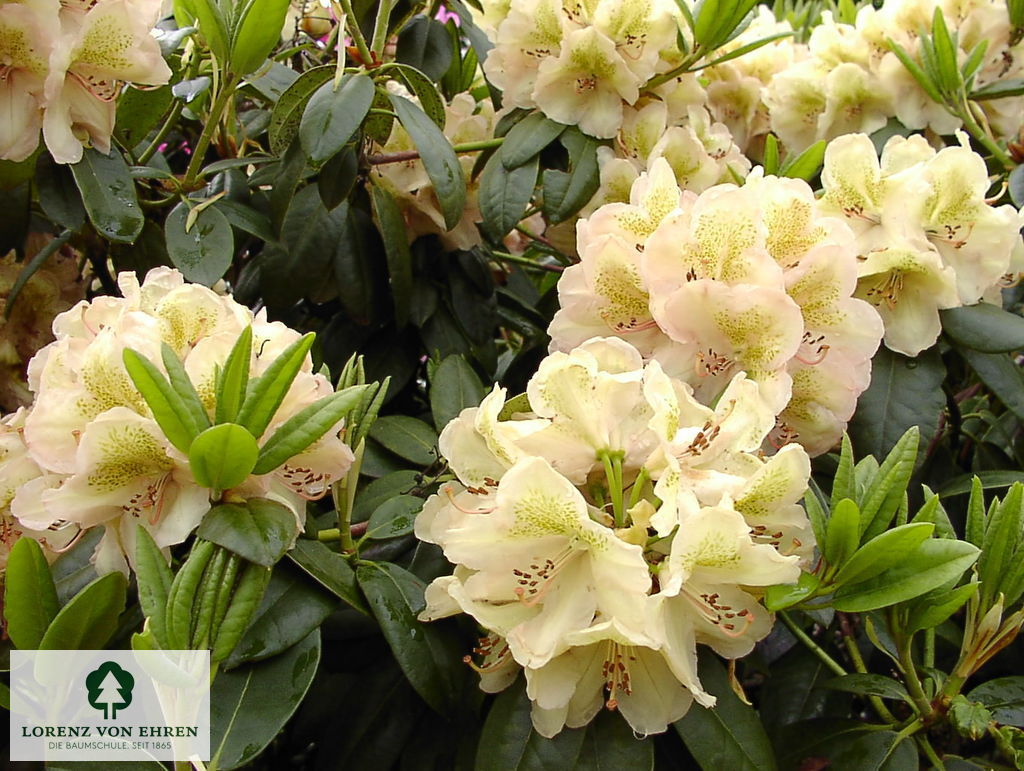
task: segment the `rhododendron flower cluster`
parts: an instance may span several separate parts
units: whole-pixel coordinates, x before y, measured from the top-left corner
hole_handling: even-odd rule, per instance
[[[623,122],[624,106],[636,104],[642,87],[658,72],[667,71],[672,65],[661,55],[676,56],[677,9],[671,0],[599,0],[592,2],[549,0],[513,0],[507,3],[487,2],[479,20],[494,44],[483,67],[488,79],[503,92],[505,104],[525,108],[539,107],[548,117],[559,122],[579,126],[584,133],[601,138],[613,138]]]
[[[799,151],[816,141],[856,132],[873,133],[894,116],[908,129],[930,129],[939,134],[949,134],[961,126],[961,120],[931,99],[888,46],[891,39],[919,63],[921,31],[930,33],[934,11],[939,7],[948,28],[958,33],[958,64],[962,64],[977,44],[986,42],[985,54],[974,81],[975,89],[1008,78],[1020,77],[1024,67],[1024,43],[1010,44],[1011,28],[1005,3],[994,0],[972,0],[966,3],[931,0],[887,0],[879,10],[868,4],[858,11],[854,24],[837,22],[829,11],[822,14],[822,23],[814,29],[807,45],[797,44],[794,63],[777,72],[761,95],[770,112],[771,127],[790,150]],[[998,99],[978,102],[996,135],[1014,138],[1024,118],[1024,104],[1018,99]]]
[[[825,193],[820,203],[822,210],[844,218],[856,235],[859,280],[856,295],[875,305],[885,322],[885,344],[891,349],[912,357],[934,344],[941,330],[938,310],[974,304],[984,299],[999,302],[999,288],[1024,268],[1024,245],[1019,234],[1024,219],[1012,205],[990,206],[985,197],[990,185],[985,161],[968,147],[966,136],[960,135],[962,145],[934,150],[921,135],[890,138],[879,158],[869,137],[860,134],[841,137],[827,146],[822,181]]]
[[[656,360],[645,364],[638,350],[618,338],[594,338],[569,352],[549,354],[530,381],[525,395],[508,402],[499,386],[476,408],[467,409],[441,433],[440,448],[457,477],[429,499],[416,522],[417,537],[439,545],[456,567],[453,575],[436,579],[427,589],[424,620],[468,612],[486,631],[475,662],[484,691],[502,690],[524,669],[535,728],[545,737],[589,722],[603,705],[619,709],[636,733],[660,732],[686,712],[693,701],[711,707],[716,701],[702,686],[696,671],[696,646],[703,643],[729,659],[743,656],[770,630],[772,619],[759,600],[761,587],[794,581],[813,548],[813,537],[799,500],[806,489],[810,468],[805,450],[793,444],[767,460],[757,450],[775,422],[752,381],[740,372],[732,377],[714,409],[699,404],[689,386],[667,376]]]
[[[884,331],[878,315],[866,301],[852,297],[858,280],[853,230],[840,218],[823,211],[807,183],[753,173],[742,187],[723,183],[699,194],[681,191],[667,162],[659,159],[632,187],[629,203],[607,204],[577,224],[580,263],[566,270],[559,284],[560,308],[550,327],[552,350],[568,350],[591,336],[612,334],[630,341],[645,357],[657,359],[664,370],[690,384],[701,403],[712,404],[740,370],[758,384],[766,409],[779,418],[771,440],[776,446],[796,440],[814,455],[835,445],[870,379],[870,360]]]
[[[478,185],[472,174],[475,157],[468,153],[459,157],[467,183],[467,198],[462,218],[453,229],[447,230],[439,201],[422,161],[416,153],[416,145],[403,126],[395,120],[387,141],[378,149],[382,155],[412,153],[414,157],[378,163],[373,168],[374,181],[390,190],[403,212],[410,241],[427,234],[438,235],[446,249],[468,250],[482,241],[475,223],[481,219],[477,197]],[[453,145],[486,140],[493,136],[495,113],[489,99],[478,103],[469,93],[455,95],[445,109],[444,135]],[[392,81],[388,84],[390,90],[418,103],[409,92]]]
[[[251,326],[254,340],[251,371],[257,377],[299,334],[279,322],[267,322],[264,311],[255,315],[242,305],[203,286],[187,284],[176,270],[155,268],[141,285],[131,272],[117,277],[123,297],[100,297],[91,302],[83,301],[54,320],[55,339],[33,358],[29,366],[29,385],[36,398],[28,411],[5,420],[3,464],[17,464],[19,478],[5,493],[3,516],[14,515],[22,529],[65,533],[69,525],[80,531],[100,525],[106,529],[95,556],[98,571],[126,570],[125,555],[133,554],[137,522],[147,529],[161,548],[184,541],[209,509],[211,491],[197,484],[185,456],[175,448],[161,430],[125,368],[122,355],[128,347],[157,363],[164,343],[180,358],[204,406],[212,415],[217,374],[242,331]],[[291,507],[298,523],[304,522],[306,501],[326,494],[332,481],[344,476],[353,459],[352,453],[339,437],[337,427],[272,473],[250,477],[227,493],[229,498],[267,497]],[[313,372],[309,356],[266,431],[267,437],[288,418],[333,390],[325,376]]]
[[[103,153],[109,152],[115,116],[115,100],[124,84],[161,85],[168,82],[171,72],[161,55],[157,41],[150,34],[160,12],[160,0],[33,0],[0,3],[0,100],[5,106],[0,125],[0,159],[19,161],[29,157],[38,147],[40,129],[53,158],[60,163],[75,163],[82,158],[83,144],[90,143]]]

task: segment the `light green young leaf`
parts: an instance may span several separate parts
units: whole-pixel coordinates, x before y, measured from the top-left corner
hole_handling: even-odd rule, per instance
[[[857,549],[860,541],[859,523],[862,515],[855,502],[847,498],[837,502],[833,509],[828,522],[823,550],[823,555],[827,564],[834,567],[841,567]]]
[[[200,433],[193,441],[188,452],[190,468],[197,482],[201,485],[215,491],[226,490],[241,484],[254,470],[259,452],[259,448],[253,435],[245,428],[235,423],[223,423],[209,428]]]
[[[281,31],[289,5],[288,0],[247,0],[242,7],[233,25],[231,51],[231,68],[237,75],[247,75],[259,69],[281,39]]]
[[[350,412],[363,399],[370,386],[354,386],[321,399],[292,416],[275,431],[259,451],[252,473],[259,475],[269,473],[308,448]]]
[[[17,648],[24,650],[36,649],[59,610],[59,605],[55,586],[48,563],[38,542],[31,538],[25,537],[15,542],[9,553],[7,561],[3,611],[8,636]]]
[[[246,394],[249,378],[252,349],[252,328],[249,326],[244,329],[235,343],[218,375],[216,393],[215,420],[218,423],[234,422]]]
[[[934,524],[921,522],[916,524],[906,524],[884,532],[864,543],[843,566],[835,576],[832,582],[838,586],[855,583],[871,577],[898,564],[921,543],[930,538],[934,530]]]
[[[184,401],[154,364],[130,348],[126,348],[123,353],[123,362],[131,380],[145,400],[158,424],[169,441],[180,451],[187,454],[193,440],[201,430],[189,408],[185,405]]]
[[[137,579],[139,601],[144,614],[149,621],[150,630],[160,647],[166,647],[168,643],[166,636],[166,611],[167,601],[173,580],[173,575],[167,561],[147,529],[138,524],[136,531],[135,571]]]
[[[261,437],[283,401],[291,385],[304,363],[315,338],[314,333],[308,333],[287,347],[270,365],[262,375],[249,383],[245,399],[240,407],[236,422],[246,428],[256,438]]]

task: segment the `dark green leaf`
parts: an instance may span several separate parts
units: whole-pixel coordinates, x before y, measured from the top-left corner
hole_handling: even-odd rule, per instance
[[[1024,95],[1024,79],[1007,79],[993,82],[971,92],[970,99],[974,101],[981,101],[991,99],[997,99]],[[1014,176],[1018,177],[1016,184],[1018,191],[1024,180],[1024,173],[1016,174],[1019,165],[1010,176],[1010,186],[1011,196],[1016,206],[1024,205],[1024,201],[1020,202],[1014,194],[1015,181]]]
[[[982,683],[969,692],[967,696],[970,700],[984,704],[992,713],[995,720],[1002,724],[1024,727],[1024,676],[1010,676],[992,679]]]
[[[244,505],[231,503],[215,505],[203,519],[197,531],[199,537],[224,547],[249,561],[265,567],[272,567],[283,555],[295,539],[299,528],[294,513],[281,503],[263,498],[249,498]]]
[[[31,538],[23,537],[15,542],[8,555],[4,593],[3,615],[6,620],[6,632],[17,648],[24,650],[36,649],[59,610],[58,598],[49,565],[38,542]]]
[[[726,670],[708,649],[702,648],[700,654],[700,678],[706,690],[717,697],[717,706],[711,710],[694,703],[684,717],[674,723],[675,729],[702,768],[762,771],[774,771],[776,765],[770,742],[754,709],[740,701],[729,685]]]
[[[916,631],[935,628],[944,622],[954,613],[962,607],[972,596],[976,594],[979,586],[977,582],[972,582],[956,588],[944,591],[936,591],[925,594],[913,603],[909,609],[905,630],[906,634],[912,634]]]
[[[823,683],[823,687],[852,693],[877,696],[888,699],[911,702],[911,698],[905,687],[899,681],[881,675],[871,674],[852,673],[841,677],[835,678]]]
[[[1008,188],[1011,200],[1015,206],[1020,207],[1024,206],[1024,165],[1017,165],[1010,174],[1008,180]]]
[[[119,616],[125,607],[127,583],[125,576],[118,571],[97,578],[88,585],[60,610],[46,631],[38,647],[42,650],[89,650],[102,649],[117,630]]]
[[[883,459],[911,426],[918,426],[922,440],[927,442],[935,433],[940,415],[945,406],[945,397],[941,388],[946,373],[941,357],[935,348],[924,352],[913,360],[895,353],[882,346],[872,361],[872,379],[869,388],[860,396],[856,413],[849,425],[850,437],[860,456],[869,455]]]
[[[124,147],[135,148],[153,132],[170,109],[174,101],[171,86],[163,86],[153,89],[128,88],[118,97],[114,135]]]
[[[305,106],[313,94],[325,83],[332,80],[336,69],[333,64],[314,68],[306,71],[282,93],[274,108],[268,128],[268,135],[272,152],[280,157],[288,148],[299,129]]]
[[[86,212],[72,173],[68,166],[55,163],[49,154],[41,154],[36,167],[36,188],[40,205],[48,218],[60,227],[73,231],[77,230],[84,224]]]
[[[91,148],[85,148],[82,161],[71,166],[72,171],[88,216],[98,232],[110,241],[132,243],[141,232],[145,219],[138,203],[134,184],[125,161],[116,150],[106,156]]]
[[[334,210],[346,200],[353,190],[358,174],[358,158],[355,148],[348,148],[336,154],[324,164],[317,179],[317,186],[321,201],[328,211]]]
[[[164,226],[167,250],[174,265],[180,270],[187,280],[211,286],[222,277],[231,265],[234,255],[234,241],[231,226],[222,212],[214,206],[208,206],[200,212],[189,230],[185,230],[190,210],[188,203],[180,202],[168,215]]]
[[[597,151],[599,144],[595,139],[585,136],[574,127],[562,133],[560,139],[569,151],[570,157],[570,172],[565,172],[549,169],[544,171],[542,177],[544,212],[553,223],[565,221],[578,212],[595,194],[600,184]]]
[[[987,354],[966,349],[961,351],[968,363],[979,377],[995,394],[1003,404],[1019,418],[1024,420],[1024,382],[1020,370],[1011,357],[1005,354]]]
[[[370,611],[358,587],[354,570],[343,556],[333,551],[321,542],[308,539],[299,539],[291,550],[286,553],[289,558],[327,589],[354,608],[364,614],[369,615]]]
[[[612,711],[601,710],[587,728],[576,767],[580,771],[654,771],[654,743],[652,739],[638,739],[622,716]]]
[[[370,429],[369,436],[391,451],[405,459],[422,466],[426,466],[437,460],[437,435],[433,429],[424,422],[408,416],[386,416],[378,419]]]
[[[448,34],[443,25],[427,16],[420,15],[413,18],[398,35],[396,50],[396,60],[421,72],[433,81],[439,80],[449,68],[453,54]]]
[[[399,208],[391,194],[382,186],[376,184],[372,186],[372,206],[379,226],[385,249],[396,325],[400,328],[406,325],[408,314],[408,308],[412,285],[412,261],[407,238],[405,221]]]
[[[545,148],[566,130],[567,126],[548,119],[540,112],[534,112],[515,125],[506,135],[500,149],[497,153],[506,169],[511,170],[518,168],[537,156]]]
[[[303,572],[283,562],[273,572],[260,604],[253,615],[248,628],[230,656],[224,662],[225,669],[232,669],[243,663],[262,660],[278,654],[302,640],[319,627],[337,605],[336,598],[308,579]]]
[[[422,475],[418,472],[410,470],[401,470],[386,475],[372,482],[363,489],[357,497],[354,512],[354,521],[366,521],[372,513],[387,500],[397,495],[410,493],[422,480]]]
[[[452,355],[443,359],[433,374],[430,386],[430,404],[435,427],[439,432],[465,408],[477,406],[485,395],[485,390],[477,374],[461,355]]]
[[[233,26],[231,60],[231,68],[236,74],[246,75],[259,69],[281,39],[281,31],[289,5],[289,0],[250,0],[240,5],[241,9]]]
[[[424,500],[415,496],[401,495],[385,502],[374,511],[368,522],[366,537],[370,539],[382,540],[406,535],[412,532],[416,515],[423,506]]]
[[[335,91],[331,81],[326,82],[313,94],[303,112],[298,132],[302,147],[310,163],[319,166],[340,151],[344,145],[350,141],[368,113],[375,94],[374,82],[367,75],[360,73],[344,77]]]
[[[986,353],[999,353],[1012,351],[1024,348],[1024,318],[988,303],[981,303],[971,306],[966,306],[940,311],[943,330],[951,339],[961,346]]]
[[[464,173],[451,144],[441,131],[420,108],[408,100],[395,94],[389,94],[389,98],[402,125],[409,134],[420,153],[420,157],[433,186],[444,217],[446,227],[449,231],[458,224],[462,217],[467,195]]]
[[[833,608],[845,612],[862,612],[885,607],[917,597],[961,576],[978,558],[979,550],[969,543],[955,540],[929,540],[919,545],[916,551],[905,557],[902,563],[866,581],[842,587],[836,592]]]
[[[487,162],[480,177],[478,200],[483,221],[483,228],[492,239],[499,240],[515,228],[522,218],[531,200],[537,180],[539,159],[535,157],[528,162],[508,170],[496,152]]]
[[[977,476],[983,489],[991,489],[1007,487],[1016,482],[1024,482],[1024,472],[1018,471],[981,471],[974,474],[960,475],[949,480],[939,487],[937,494],[941,497],[945,498],[970,492],[973,478]]]
[[[303,640],[280,655],[265,661],[218,674],[211,688],[210,707],[211,731],[211,750],[221,771],[236,768],[255,758],[277,735],[301,703],[316,673],[320,657],[320,632],[316,629]]]
[[[546,739],[534,731],[530,715],[531,703],[526,694],[524,684],[521,677],[519,681],[500,693],[489,711],[479,742],[474,771],[558,771],[575,768],[583,747],[586,732],[582,729],[564,729],[552,739]]]
[[[254,469],[260,451],[255,439],[245,428],[234,423],[223,423],[203,430],[192,442],[188,452],[190,468],[198,484],[213,490],[226,490],[241,484]]]
[[[447,654],[440,645],[436,628],[426,626],[415,617],[424,607],[423,593],[426,586],[414,575],[391,563],[373,563],[363,562],[356,569],[357,579],[384,636],[408,680],[428,704],[440,714],[446,714],[452,696],[446,672],[439,667]]]
[[[424,75],[419,69],[403,64],[396,64],[392,65],[395,71],[418,99],[421,107],[424,111],[438,127],[443,130],[446,122],[445,103],[433,81]]]
[[[244,204],[227,199],[221,198],[213,206],[223,214],[232,227],[239,229],[263,241],[272,241],[276,240],[270,221],[267,216]]]

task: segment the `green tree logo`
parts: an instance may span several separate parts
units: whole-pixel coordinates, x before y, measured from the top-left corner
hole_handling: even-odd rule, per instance
[[[131,704],[135,680],[131,673],[123,669],[114,662],[109,661],[102,664],[86,676],[86,683],[89,704],[96,709],[103,711],[105,719],[113,719],[118,709],[123,709]]]

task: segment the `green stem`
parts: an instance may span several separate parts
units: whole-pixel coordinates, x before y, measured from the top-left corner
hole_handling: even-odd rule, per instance
[[[940,771],[946,767],[942,760],[937,754],[926,736],[922,734],[915,737],[919,747],[932,765],[933,769],[939,769]]]
[[[561,273],[565,270],[562,266],[552,265],[537,262],[529,258],[498,251],[491,251],[491,256],[498,261],[521,265],[525,267],[551,272]]]
[[[913,636],[905,640],[900,640],[897,648],[899,656],[900,667],[903,672],[908,690],[913,700],[915,707],[922,718],[932,715],[933,709],[932,704],[925,693],[914,663],[912,648]],[[894,624],[889,624],[894,628]]]
[[[849,674],[844,667],[835,660],[822,648],[801,628],[795,622],[786,611],[780,611],[778,615],[789,630],[802,643],[829,669],[837,675],[842,676]]]
[[[631,489],[629,501],[629,508],[633,508],[638,503],[644,485],[649,477],[647,467],[643,466],[634,481]]]
[[[855,639],[851,636],[844,635],[845,646],[853,662],[855,670],[859,673],[866,674],[868,671],[858,646]],[[881,719],[895,725],[898,722],[893,714],[885,705],[881,698],[876,695],[869,695],[868,698],[872,706]]]
[[[694,64],[702,58],[704,54],[703,49],[698,45],[690,55],[678,66],[669,71],[654,77],[647,82],[643,88],[646,90],[651,90],[672,80],[680,75],[688,73]]]
[[[339,541],[341,536],[341,532],[339,528],[329,528],[321,530],[317,533],[317,539],[322,542],[326,542]]]
[[[391,14],[395,4],[395,0],[379,0],[377,15],[375,19],[374,30],[371,45],[371,52],[374,57],[373,61],[378,62],[383,60],[383,50],[386,44],[388,28]]]
[[[181,186],[187,190],[195,183],[204,160],[206,152],[219,125],[221,116],[233,97],[240,78],[233,75],[225,81],[212,106],[206,123],[194,149],[192,158],[188,166]]]
[[[1015,165],[1009,156],[989,134],[982,129],[971,113],[970,106],[965,103],[955,109],[954,114],[962,120],[967,131],[979,141],[998,161],[1006,170],[1012,170]]]
[[[184,101],[180,99],[176,99],[173,106],[154,139],[138,158],[137,165],[145,165],[148,161],[155,153],[164,140],[174,124],[178,119],[184,107]]]
[[[625,514],[623,508],[623,494],[621,482],[621,458],[607,451],[602,451],[597,455],[602,461],[604,468],[608,490],[612,502],[615,527],[624,527]]]
[[[362,61],[364,67],[372,66],[373,60],[365,38],[360,28],[355,14],[353,8],[351,0],[340,0],[340,3],[345,13],[346,19],[346,25]]]

